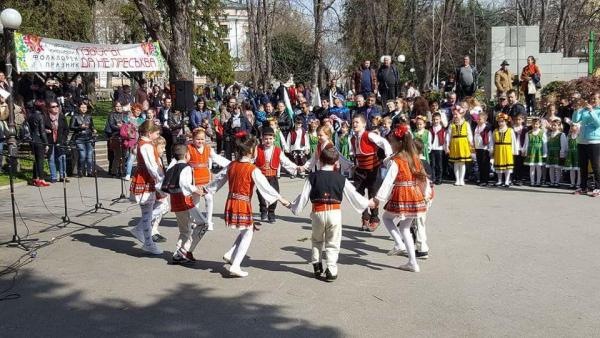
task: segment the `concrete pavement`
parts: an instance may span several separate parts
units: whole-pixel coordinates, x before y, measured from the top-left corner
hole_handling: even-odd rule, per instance
[[[166,251],[162,257],[148,257],[128,232],[128,227],[136,223],[140,215],[137,206],[125,202],[112,206],[120,213],[102,212],[74,217],[93,206],[93,179],[84,178],[68,183],[71,219],[94,227],[90,229],[72,225],[39,233],[42,229],[57,223],[62,212],[62,189],[60,184],[41,190],[31,187],[18,187],[17,192],[19,208],[32,238],[51,242],[37,251],[37,256],[20,269],[10,293],[19,293],[20,299],[0,301],[0,335],[4,337],[94,336],[242,336],[246,337],[285,336],[327,337],[472,336],[600,336],[600,291],[600,251],[596,249],[600,239],[600,199],[571,196],[568,191],[522,187],[508,190],[444,185],[439,188],[428,221],[430,259],[420,262],[422,272],[415,274],[396,269],[407,258],[385,256],[393,244],[383,226],[373,234],[357,231],[360,217],[344,204],[344,229],[338,281],[330,284],[311,278],[309,206],[302,217],[293,216],[287,209],[278,207],[279,220],[274,225],[266,224],[255,236],[243,267],[251,275],[243,279],[227,279],[221,258],[238,232],[224,228],[221,218],[226,190],[216,194],[216,230],[207,234],[195,253],[198,263],[189,267],[166,265],[178,235],[174,215],[170,214],[163,220],[161,231],[169,240],[160,246]],[[12,232],[9,191],[0,191],[0,241],[9,240]],[[109,208],[110,199],[119,196],[119,180],[100,179],[102,204]],[[292,200],[301,190],[302,180],[283,178],[281,182],[282,195]],[[18,249],[1,246],[0,265],[9,265],[24,253]],[[14,274],[0,276],[0,292],[11,285]],[[21,221],[18,229],[23,237],[27,230]]]

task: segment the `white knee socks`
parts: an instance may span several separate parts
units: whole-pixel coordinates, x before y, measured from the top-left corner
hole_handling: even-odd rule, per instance
[[[234,243],[234,245],[227,254],[231,254],[232,259],[231,262],[231,268],[240,270],[240,265],[248,250],[252,240],[254,229],[245,229],[240,231],[238,237]]]
[[[531,165],[530,168],[530,177],[531,185],[538,184],[538,185],[541,184],[541,180],[542,168],[540,165]]]
[[[406,219],[398,222],[398,226],[403,241],[406,245],[407,252],[409,257],[409,263],[414,266],[418,265],[416,260],[415,249],[413,238],[410,232],[410,228],[412,223],[412,219]]]
[[[206,217],[208,228],[208,230],[213,230],[213,220],[212,222],[213,206],[214,202],[213,199],[213,195],[210,193],[208,193],[204,195],[206,210]]]
[[[463,162],[457,162],[455,163],[454,164],[454,172],[456,180],[455,185],[460,186],[465,184],[464,179],[466,172],[466,164]]]
[[[570,170],[570,181],[572,186],[579,186],[581,181],[580,171],[578,170]]]
[[[561,170],[560,168],[550,167],[549,169],[550,183],[554,185],[554,184],[558,184],[560,183],[561,175]]]

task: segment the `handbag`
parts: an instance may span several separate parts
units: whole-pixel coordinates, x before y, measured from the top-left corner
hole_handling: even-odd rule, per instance
[[[537,89],[536,85],[535,85],[533,80],[529,80],[528,83],[528,94],[536,94],[537,90]]]

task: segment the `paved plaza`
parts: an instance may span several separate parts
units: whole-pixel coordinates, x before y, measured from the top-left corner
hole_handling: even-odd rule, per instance
[[[62,187],[58,185],[43,189],[43,201],[37,187],[18,187],[16,193],[20,211],[28,229],[19,221],[19,233],[49,244],[35,252],[35,258],[23,257],[22,262],[32,261],[19,269],[17,277],[13,273],[0,276],[0,291],[13,286],[7,294],[17,293],[21,298],[0,301],[0,337],[201,336],[277,337],[286,336],[327,337],[533,336],[600,336],[600,249],[600,199],[572,196],[568,190],[521,187],[509,189],[439,186],[428,220],[430,259],[420,262],[422,273],[411,273],[397,269],[407,258],[386,256],[393,244],[383,225],[372,234],[358,231],[360,217],[345,203],[343,207],[344,226],[338,281],[329,284],[312,278],[312,268],[307,262],[310,252],[309,206],[299,218],[280,206],[276,224],[266,224],[254,238],[247,257],[241,266],[251,275],[243,279],[228,278],[221,257],[238,233],[223,226],[222,216],[226,187],[215,196],[216,230],[206,235],[195,253],[198,262],[191,266],[168,266],[178,233],[174,214],[168,214],[160,227],[169,242],[159,244],[166,253],[157,257],[148,257],[127,230],[141,216],[138,207],[126,201],[109,207],[110,199],[119,196],[119,180],[99,179],[103,206],[118,209],[119,213],[101,211],[76,217],[94,204],[93,178],[84,178],[67,184],[71,219],[94,227],[88,229],[73,224],[40,233],[42,229],[58,223],[62,212]],[[3,189],[0,193],[0,241],[9,240],[12,233],[9,192]],[[292,200],[301,191],[302,180],[281,178],[282,196]],[[24,251],[2,245],[0,249],[0,265],[13,264]]]

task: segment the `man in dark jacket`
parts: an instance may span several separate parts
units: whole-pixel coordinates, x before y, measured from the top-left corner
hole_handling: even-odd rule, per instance
[[[378,86],[377,77],[376,71],[370,67],[370,60],[364,60],[363,64],[353,73],[352,90],[355,96],[356,95],[360,94],[367,98],[371,93],[376,94]]]
[[[225,157],[231,161],[234,148],[235,138],[235,134],[240,131],[243,131],[249,134],[252,132],[253,126],[251,122],[242,114],[240,109],[234,109],[231,116],[224,126],[225,150]]]
[[[477,88],[477,81],[478,75],[475,66],[471,65],[469,56],[464,56],[463,61],[463,65],[456,69],[456,91],[458,95],[458,99],[461,100],[466,97],[473,96]]]
[[[169,98],[165,98],[161,107],[158,112],[158,118],[160,122],[162,131],[161,130],[161,134],[165,139],[167,143],[166,146],[166,151],[165,151],[168,162],[170,163],[172,157],[173,137],[169,123],[170,116],[172,115],[172,100]]]
[[[394,99],[398,96],[399,90],[399,76],[398,72],[396,68],[391,62],[391,56],[383,56],[383,64],[379,69],[377,73],[378,89],[381,96],[381,101],[386,102],[390,99]]]

